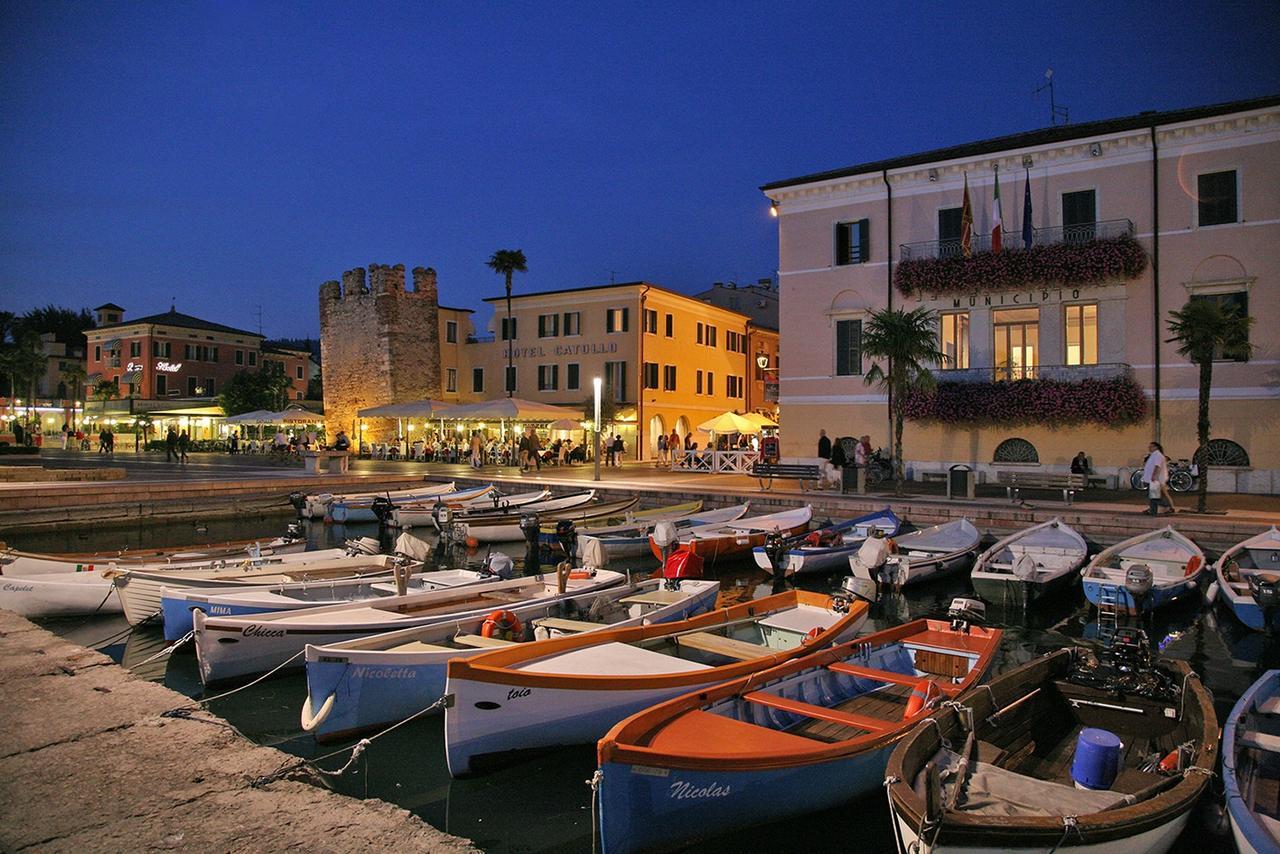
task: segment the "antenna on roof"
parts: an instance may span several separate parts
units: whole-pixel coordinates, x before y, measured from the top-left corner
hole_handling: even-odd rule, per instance
[[[262,308],[261,304],[256,304],[256,313],[258,329],[258,334],[262,336]]]
[[[1062,125],[1069,124],[1069,108],[1063,105],[1057,105],[1055,95],[1053,77],[1053,68],[1046,68],[1045,75],[1046,82],[1033,91],[1033,96],[1047,89],[1049,93],[1050,103],[1050,126],[1057,126],[1060,120]]]
[[[616,275],[618,271],[614,270],[609,270],[610,278],[610,284],[616,284]]]

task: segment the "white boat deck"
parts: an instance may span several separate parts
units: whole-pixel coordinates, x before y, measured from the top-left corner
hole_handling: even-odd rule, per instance
[[[513,669],[552,674],[595,675],[649,675],[696,671],[710,669],[709,665],[685,660],[672,656],[623,643],[616,642],[587,647],[546,658],[517,665]]]

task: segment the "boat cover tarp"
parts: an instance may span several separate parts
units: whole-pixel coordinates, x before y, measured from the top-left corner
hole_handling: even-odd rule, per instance
[[[1127,795],[1118,792],[1081,789],[1016,773],[990,764],[971,760],[963,790],[954,807],[957,811],[985,815],[1015,817],[1085,815],[1095,813],[1130,799]],[[958,753],[944,749],[937,752],[933,760],[940,770],[955,769],[961,759]],[[926,775],[923,769],[912,783],[916,793],[923,801],[926,795]],[[944,800],[949,800],[956,784],[954,775],[944,775],[943,792]]]

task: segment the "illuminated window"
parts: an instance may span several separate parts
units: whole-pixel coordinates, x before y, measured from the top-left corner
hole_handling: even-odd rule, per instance
[[[580,317],[580,312],[565,312],[563,315],[563,334],[566,336],[576,336],[581,334]]]
[[[606,316],[606,333],[611,333],[628,332],[629,311],[627,307],[608,309]]]
[[[946,369],[965,369],[969,368],[970,317],[968,312],[942,314],[940,318],[940,349],[945,355],[942,367]]]
[[[457,370],[454,368],[446,368],[446,392],[457,393]]]
[[[1067,365],[1094,365],[1098,363],[1098,351],[1097,304],[1066,305],[1065,356]]]
[[[1038,364],[1039,352],[1038,341],[1039,309],[1019,309],[1001,310],[993,313],[993,321],[995,344],[995,376],[997,380],[1016,380],[1034,378]]]
[[[558,365],[540,365],[538,368],[538,387],[539,391],[553,391],[558,389]]]

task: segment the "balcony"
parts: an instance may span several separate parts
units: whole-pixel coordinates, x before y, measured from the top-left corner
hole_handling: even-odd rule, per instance
[[[1095,240],[1133,237],[1135,229],[1131,220],[1121,219],[1064,226],[1033,229],[1033,246],[1070,245],[1081,245]],[[936,258],[947,259],[964,257],[960,239],[951,240],[918,242],[900,245],[900,261]],[[973,255],[991,252],[991,236],[974,234],[971,238],[971,250]],[[1003,248],[1014,250],[1023,250],[1021,231],[1008,230],[1003,233]]]
[[[465,344],[491,343],[496,340],[496,336],[492,334],[484,335],[476,335],[472,334],[466,336]]]
[[[932,372],[939,383],[960,383],[971,384],[1030,379],[1049,380],[1060,382],[1079,382],[1085,380],[1109,380],[1132,377],[1132,368],[1126,363],[1104,363],[1088,365],[1042,365],[1032,366],[1010,365],[979,367],[960,369],[937,369]]]

